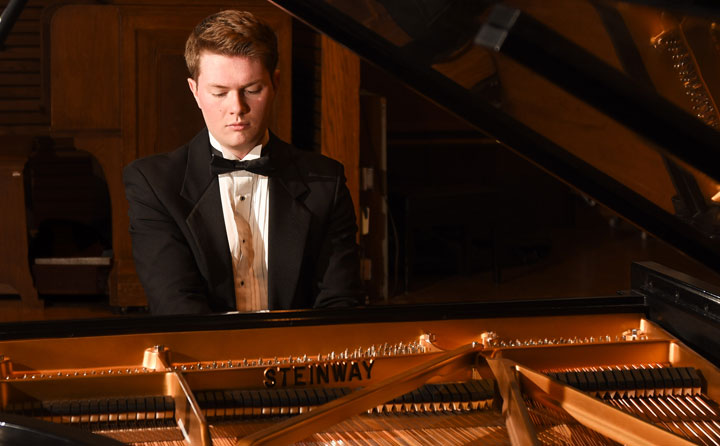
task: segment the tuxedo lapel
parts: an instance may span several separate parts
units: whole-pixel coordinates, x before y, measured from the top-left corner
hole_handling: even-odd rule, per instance
[[[263,152],[271,157],[274,172],[269,178],[268,288],[269,309],[290,308],[297,288],[311,218],[311,214],[302,201],[309,189],[294,160],[290,148],[271,134],[271,139]],[[230,308],[235,306],[232,266],[224,220],[217,176],[213,176],[210,171],[210,159],[211,153],[206,129],[190,141],[187,167],[181,194],[192,206],[186,222],[202,257],[198,262],[206,277],[210,278],[210,287],[223,289],[221,295],[228,296]]]
[[[197,259],[200,269],[209,280],[209,287],[214,290],[221,289],[219,295],[226,296],[230,307],[235,307],[232,266],[224,220],[217,176],[212,175],[210,169],[210,160],[211,154],[207,130],[204,130],[190,142],[188,152],[188,159],[183,186],[180,195],[190,203],[192,207],[186,219],[186,223],[194,239],[201,257]]]
[[[287,146],[272,135],[269,150],[276,173],[269,178],[269,188],[270,202],[269,217],[268,296],[270,309],[291,308],[297,286],[309,228],[311,221],[311,214],[302,201],[309,190],[295,163]]]

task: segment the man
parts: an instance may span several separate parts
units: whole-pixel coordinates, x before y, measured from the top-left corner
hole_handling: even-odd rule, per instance
[[[191,76],[187,82],[208,127],[188,143],[171,153],[155,155],[135,161],[124,169],[125,188],[130,207],[130,225],[136,269],[144,287],[152,314],[166,314],[264,310],[355,305],[363,294],[359,274],[355,215],[341,164],[326,157],[296,149],[268,131],[271,108],[278,84],[276,36],[271,28],[248,12],[224,11],[207,17],[196,27],[186,43],[185,59]]]

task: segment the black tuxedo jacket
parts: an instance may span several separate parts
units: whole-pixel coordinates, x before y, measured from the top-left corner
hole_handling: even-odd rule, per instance
[[[218,178],[210,173],[211,148],[206,128],[187,144],[170,153],[155,155],[134,161],[124,169],[123,176],[128,201],[133,252],[137,272],[146,292],[151,312],[155,314],[170,314],[233,311],[235,307],[233,271],[220,198]],[[341,164],[323,156],[299,150],[272,135],[262,154],[270,156],[274,171],[269,178],[268,300],[270,309],[284,309],[355,305],[363,294],[359,274],[359,259],[355,239],[357,230],[354,209]]]

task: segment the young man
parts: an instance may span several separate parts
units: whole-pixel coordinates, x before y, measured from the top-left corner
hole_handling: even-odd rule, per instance
[[[207,17],[196,27],[186,43],[185,59],[191,76],[187,82],[208,127],[188,143],[171,153],[155,155],[135,161],[124,169],[125,188],[130,207],[130,225],[136,269],[144,287],[152,314],[166,314],[265,310],[356,305],[363,294],[359,274],[355,214],[341,164],[323,156],[299,150],[275,137],[267,128],[278,83],[276,37],[271,28],[248,12],[224,11]]]

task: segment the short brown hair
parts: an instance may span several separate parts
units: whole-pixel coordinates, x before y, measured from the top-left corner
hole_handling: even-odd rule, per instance
[[[241,56],[259,59],[263,64],[272,78],[277,65],[278,57],[277,38],[271,27],[248,11],[225,10],[208,16],[196,26],[186,41],[185,52],[185,61],[191,77],[196,80],[199,74],[200,57],[203,51],[229,56]]]

